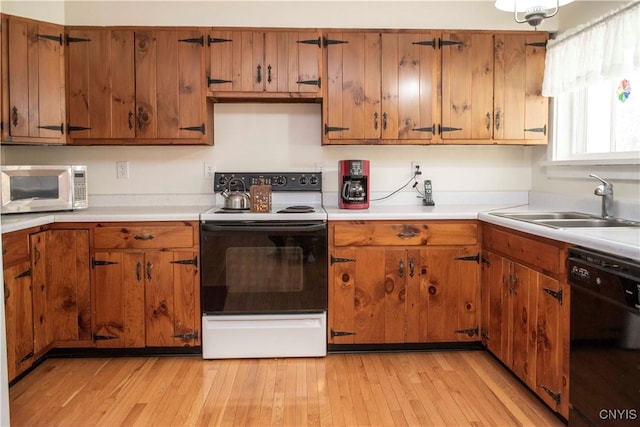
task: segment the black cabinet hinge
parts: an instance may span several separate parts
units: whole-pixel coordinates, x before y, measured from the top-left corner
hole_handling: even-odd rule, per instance
[[[475,262],[479,264],[482,263],[489,265],[489,261],[478,253],[477,255],[473,256],[466,256],[454,258],[455,260],[468,261],[477,261]]]
[[[331,254],[330,260],[330,264],[338,263],[355,262],[356,260],[357,259],[351,258],[345,258],[335,257],[332,255]]]
[[[199,126],[185,127],[178,128],[180,129],[178,130],[194,131],[198,131],[202,133],[204,136],[205,132],[205,125],[204,123]]]
[[[434,50],[436,47],[436,42],[435,38],[432,40],[428,41],[424,41],[412,42],[412,44],[416,45],[427,46],[431,46]]]
[[[446,127],[444,126],[438,125],[438,133],[440,134],[444,132],[448,132],[455,131],[463,130],[463,128]]]
[[[23,357],[19,360],[19,364],[20,363],[24,362],[30,359],[34,356],[34,353],[35,352],[31,351],[28,353]]]
[[[329,133],[329,132],[342,131],[349,130],[349,128],[343,127],[333,127],[326,125],[325,123],[324,130],[325,135]]]
[[[552,289],[547,288],[543,288],[544,293],[545,292],[554,298],[558,300],[558,301],[562,306],[563,300],[563,290],[555,291]]]
[[[540,386],[552,399],[556,404],[560,404],[561,398],[561,393],[556,393],[547,387],[543,385],[540,385]]]
[[[53,125],[41,126],[37,126],[38,129],[46,129],[48,130],[59,131],[63,136],[64,132],[64,124],[62,123],[59,125]]]
[[[193,259],[189,259],[172,261],[170,263],[174,264],[187,265],[193,265],[197,267],[198,264],[197,257],[196,255]]]
[[[206,81],[207,86],[214,84],[219,84],[230,83],[234,82],[231,80],[217,79],[213,79],[207,76]]]
[[[435,134],[436,130],[436,128],[435,124],[430,127],[426,127],[416,128],[411,129],[412,131],[421,132],[430,132]]]
[[[231,39],[217,38],[209,36],[208,37],[207,42],[208,46],[215,43],[221,43],[232,42],[233,40]]]
[[[173,335],[174,338],[179,338],[185,340],[197,340],[198,338],[198,331],[194,331],[196,332],[180,334]]]
[[[315,80],[300,80],[295,83],[299,84],[312,85],[316,85],[319,89],[321,86],[321,78],[319,78]]]
[[[18,279],[26,277],[31,276],[31,270],[29,269],[27,270],[26,270],[14,277],[16,278],[13,279]]]
[[[547,44],[547,41],[543,41],[545,42],[539,42],[525,43],[525,46],[540,47],[546,48]]]
[[[296,43],[307,44],[312,45],[316,45],[320,48],[322,45],[322,41],[321,37],[316,38],[318,39],[300,40],[296,41]]]
[[[118,262],[111,261],[97,260],[94,258],[92,258],[91,263],[92,268],[94,268],[97,266],[104,266],[118,264]]]
[[[201,36],[197,38],[192,38],[180,39],[177,41],[187,43],[198,44],[202,46],[204,46],[204,36]]]
[[[119,338],[117,336],[105,335],[99,335],[95,333],[93,333],[92,336],[92,338],[94,342],[100,340],[108,340],[115,339]]]
[[[474,336],[475,335],[479,335],[479,327],[475,327],[475,328],[462,329],[453,331],[456,333],[465,334],[466,334],[470,337]]]
[[[356,335],[356,333],[354,332],[340,331],[336,331],[333,329],[331,329],[330,332],[331,338],[342,336]]]
[[[67,124],[67,134],[69,134],[74,131],[79,131],[88,130],[92,129],[89,127],[75,126],[71,126],[70,124]]]
[[[63,34],[55,35],[37,34],[37,37],[43,39],[55,41],[57,41],[62,47],[63,43]]]
[[[547,125],[542,126],[544,127],[536,128],[532,128],[524,129],[525,132],[534,132],[543,133],[546,137],[547,133]]]
[[[441,49],[442,46],[461,45],[464,43],[462,41],[444,40],[440,39],[439,40],[438,44]]]
[[[66,45],[69,45],[70,43],[85,42],[90,42],[91,40],[92,39],[79,38],[71,37],[67,35],[66,38]]]
[[[335,40],[329,39],[325,37],[324,39],[323,37],[323,46],[326,47],[330,45],[343,44],[348,43],[348,41],[339,40]]]

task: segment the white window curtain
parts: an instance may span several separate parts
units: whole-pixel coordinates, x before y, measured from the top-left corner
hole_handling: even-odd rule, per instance
[[[640,1],[636,0],[593,21],[556,35],[557,37],[549,41],[547,48],[543,86],[543,96],[555,96],[582,88],[603,80],[618,78],[627,71],[640,70]]]

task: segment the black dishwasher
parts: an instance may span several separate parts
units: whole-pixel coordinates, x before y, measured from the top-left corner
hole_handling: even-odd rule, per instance
[[[569,426],[636,426],[640,424],[640,263],[587,249],[577,247],[569,249],[568,280],[571,290],[570,345],[570,405]]]

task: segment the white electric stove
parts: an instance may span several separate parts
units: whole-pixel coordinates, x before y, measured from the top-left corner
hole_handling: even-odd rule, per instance
[[[322,206],[321,173],[215,173],[216,206],[201,215],[201,290],[202,312],[202,350],[204,359],[276,357],[309,357],[326,355],[327,267],[327,215]],[[225,209],[224,199],[220,193],[227,187],[231,179],[242,181],[240,188],[247,190],[260,179],[272,186],[272,206],[270,212],[256,213],[240,209]]]

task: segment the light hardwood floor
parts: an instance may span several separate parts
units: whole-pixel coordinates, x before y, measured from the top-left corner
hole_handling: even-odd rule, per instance
[[[233,360],[203,360],[199,357],[152,357],[48,359],[10,389],[11,426],[195,426],[214,425],[237,426],[512,426],[563,426],[562,422],[527,389],[485,351],[449,351],[438,352],[331,354],[324,358]]]

